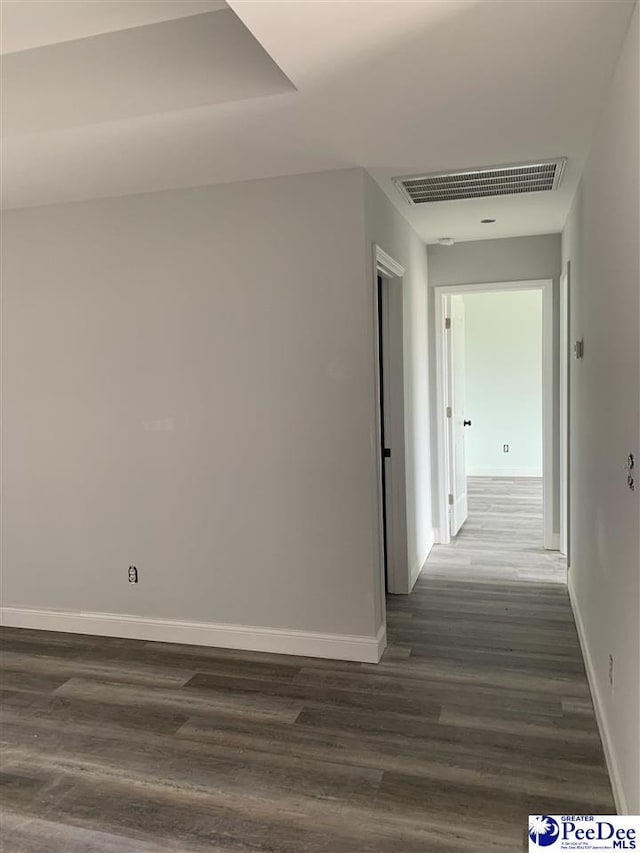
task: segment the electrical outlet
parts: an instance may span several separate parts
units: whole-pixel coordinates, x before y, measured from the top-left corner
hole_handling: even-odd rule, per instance
[[[128,577],[129,583],[138,583],[138,569],[134,566],[129,566],[128,571]]]
[[[509,453],[509,445],[507,444],[503,444],[503,452],[505,453]]]
[[[627,485],[630,491],[635,491],[635,476],[634,472],[635,466],[635,459],[633,453],[630,453],[629,452],[625,469],[627,473]]]
[[[614,685],[614,659],[612,653],[609,656],[609,672],[608,674],[610,686],[612,689]]]

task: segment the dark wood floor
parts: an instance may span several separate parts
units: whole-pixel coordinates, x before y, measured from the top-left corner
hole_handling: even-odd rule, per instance
[[[472,505],[464,549],[482,562],[475,575],[472,556],[456,566],[437,549],[410,597],[391,597],[388,604],[389,647],[378,666],[11,629],[2,630],[2,850],[8,853],[160,853],[167,851],[306,853],[434,853],[458,851],[522,851],[528,813],[612,813],[613,802],[566,590],[561,583],[528,579],[526,562],[541,557],[524,537],[520,550],[512,531],[505,530],[507,546],[479,532],[477,551],[473,551],[474,512],[481,512],[481,495]]]

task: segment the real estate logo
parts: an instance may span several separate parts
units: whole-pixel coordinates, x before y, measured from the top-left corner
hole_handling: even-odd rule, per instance
[[[529,846],[530,853],[539,853],[544,848],[549,848],[551,853],[562,851],[583,851],[625,850],[629,851],[640,850],[640,816],[590,815],[530,815],[528,824]]]
[[[559,826],[557,822],[553,817],[546,815],[529,816],[529,836],[532,843],[540,847],[545,847],[549,846],[557,841],[559,837]]]

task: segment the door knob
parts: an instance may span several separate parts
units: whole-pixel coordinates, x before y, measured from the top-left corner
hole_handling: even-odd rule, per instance
[[[463,426],[471,426],[472,424],[471,420],[463,420]]]

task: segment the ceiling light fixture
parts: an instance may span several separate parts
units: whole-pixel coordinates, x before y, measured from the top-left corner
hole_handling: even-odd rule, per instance
[[[455,243],[455,239],[451,237],[442,237],[438,239],[438,243],[441,245],[446,246],[451,246]]]

